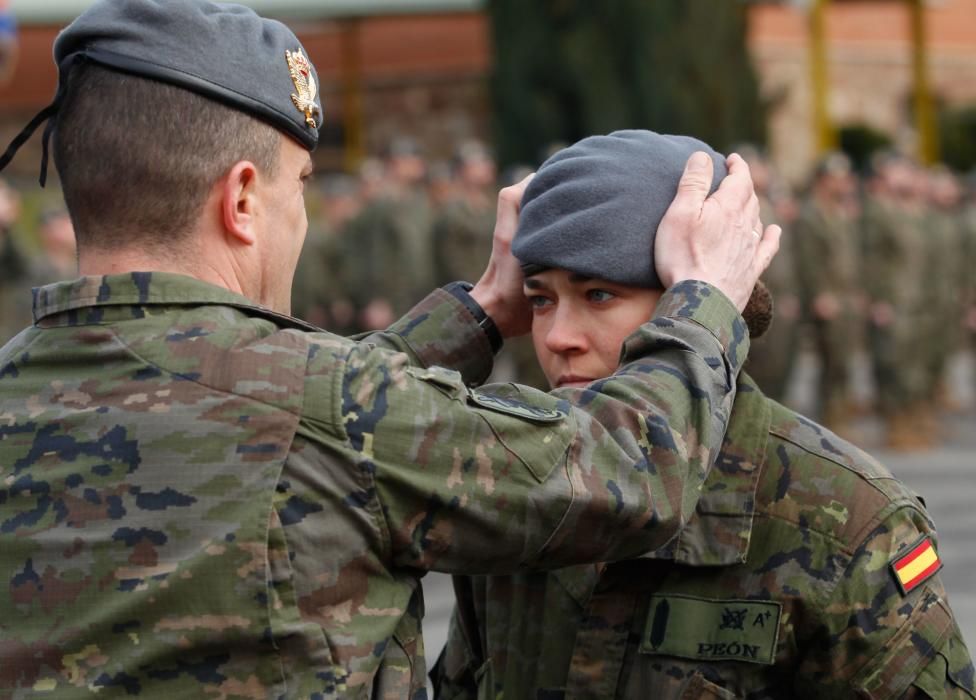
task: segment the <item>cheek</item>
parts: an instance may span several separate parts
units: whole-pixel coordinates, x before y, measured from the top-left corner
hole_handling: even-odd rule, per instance
[[[608,333],[601,336],[594,346],[594,354],[601,365],[603,376],[608,376],[618,369],[620,352],[622,344],[621,340]]]
[[[547,329],[544,323],[535,319],[532,324],[531,337],[537,361],[539,365],[551,386],[559,373],[553,365],[558,359],[556,355],[547,349],[545,340]]]

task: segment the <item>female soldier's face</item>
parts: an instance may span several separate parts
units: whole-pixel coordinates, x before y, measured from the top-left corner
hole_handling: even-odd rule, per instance
[[[663,291],[627,286],[587,277],[561,269],[550,269],[526,278],[523,291],[533,308],[532,335],[536,355],[551,387],[582,386],[616,371],[623,341],[642,324],[649,320]]]

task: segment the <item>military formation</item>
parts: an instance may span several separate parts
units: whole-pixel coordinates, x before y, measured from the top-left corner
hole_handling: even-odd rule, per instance
[[[961,408],[946,373],[951,359],[974,348],[974,266],[976,262],[976,200],[968,183],[942,166],[926,169],[904,155],[886,152],[875,155],[865,173],[857,173],[847,157],[837,152],[824,157],[814,169],[804,195],[795,195],[773,176],[756,181],[768,218],[785,226],[784,245],[765,278],[778,304],[770,334],[755,342],[748,369],[769,396],[781,401],[790,399],[787,384],[800,348],[815,354],[819,367],[812,414],[828,427],[858,442],[857,418],[873,411],[884,420],[884,444],[891,449],[923,449],[939,443],[944,437],[939,417]],[[854,363],[860,360],[870,365],[873,392],[854,392]]]
[[[814,355],[818,368],[810,413],[828,427],[859,442],[865,438],[856,427],[867,413],[883,419],[885,445],[893,449],[923,449],[944,440],[939,417],[963,409],[946,373],[953,358],[976,347],[976,282],[970,271],[976,267],[976,196],[967,182],[942,166],[926,170],[907,157],[885,152],[872,159],[868,173],[858,174],[844,154],[830,154],[817,164],[805,189],[796,192],[788,187],[758,150],[745,146],[739,149],[750,162],[765,221],[785,227],[781,249],[763,278],[775,298],[774,324],[753,346],[748,371],[768,396],[788,403],[800,353]],[[456,280],[476,281],[490,252],[496,188],[529,169],[517,168],[499,178],[487,146],[474,140],[459,143],[451,163],[430,163],[410,139],[397,139],[382,156],[366,160],[357,175],[323,174],[311,185],[308,200],[310,230],[294,282],[293,313],[314,325],[345,335],[385,328],[427,289]],[[64,213],[48,206],[31,227],[18,219],[18,195],[8,186],[0,186],[0,303],[3,307],[0,331],[8,339],[31,318],[22,290],[58,279],[56,269],[65,269],[65,249],[47,223]],[[530,346],[518,338],[497,358],[495,378],[545,387]],[[870,392],[854,391],[852,377],[855,362],[867,362],[872,370]],[[17,243],[37,240],[31,249]]]

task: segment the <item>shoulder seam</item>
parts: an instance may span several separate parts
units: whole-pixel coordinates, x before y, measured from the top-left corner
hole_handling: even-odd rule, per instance
[[[300,420],[302,414],[284,406],[267,402],[250,395],[227,390],[170,369],[150,360],[135,350],[121,337],[113,326],[105,323],[102,327],[108,329],[114,338],[132,355],[147,365],[155,368],[171,376],[180,378],[224,395],[237,397],[289,413]],[[279,328],[279,333],[284,331]]]

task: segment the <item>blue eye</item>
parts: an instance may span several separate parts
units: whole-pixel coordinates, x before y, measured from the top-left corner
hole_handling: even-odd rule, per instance
[[[587,299],[592,302],[597,303],[603,303],[616,298],[615,294],[609,291],[602,289],[591,289],[586,292]]]
[[[533,309],[540,309],[553,303],[549,298],[544,296],[536,295],[528,295],[528,300]]]

